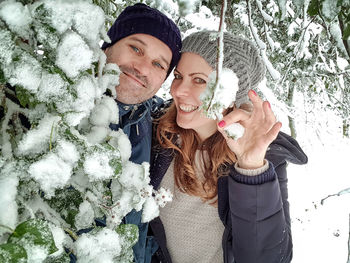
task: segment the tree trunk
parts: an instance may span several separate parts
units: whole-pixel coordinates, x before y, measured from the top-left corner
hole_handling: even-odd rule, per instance
[[[350,137],[349,134],[350,136],[349,131],[350,125],[348,121],[345,119],[343,121],[343,135],[345,138],[349,138]]]
[[[293,84],[290,84],[288,88],[288,92],[287,103],[289,107],[293,107],[293,101],[294,93],[295,89]],[[292,116],[288,116],[289,126],[292,138],[296,138],[297,134],[296,135],[296,130],[294,118]]]

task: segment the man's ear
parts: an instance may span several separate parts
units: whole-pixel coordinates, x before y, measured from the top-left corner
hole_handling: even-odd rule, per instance
[[[110,47],[108,47],[104,50],[103,51],[105,54],[107,58],[107,61],[105,62],[109,63],[110,51],[111,53]]]

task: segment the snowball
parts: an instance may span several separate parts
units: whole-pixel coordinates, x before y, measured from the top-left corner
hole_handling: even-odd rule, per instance
[[[49,198],[54,195],[54,190],[58,188],[63,188],[67,183],[71,176],[72,172],[72,166],[65,162],[54,153],[49,153],[40,160],[32,164],[29,168],[29,172],[30,176],[40,184],[41,189],[45,192],[45,196]]]
[[[205,91],[200,95],[200,99],[203,103],[201,106],[207,116],[208,117],[214,119],[221,119],[223,110],[231,106],[236,98],[236,94],[238,90],[238,78],[235,73],[231,70],[227,68],[223,68],[219,78],[219,84],[215,88],[216,78],[216,71],[214,71],[210,74]]]
[[[92,207],[90,203],[86,200],[85,200],[80,204],[79,209],[79,213],[76,215],[75,220],[75,225],[77,229],[82,229],[90,227],[93,224],[95,215]]]
[[[109,134],[112,138],[110,139],[109,144],[113,146],[115,149],[119,149],[122,161],[126,161],[130,158],[132,151],[131,143],[128,136],[120,129],[117,131],[113,131]]]
[[[226,131],[227,136],[233,139],[233,140],[237,140],[243,136],[245,129],[241,124],[237,123],[232,123],[234,124],[228,125],[228,126],[224,128],[225,133]]]
[[[1,195],[0,202],[0,211],[4,211],[0,215],[0,225],[7,226],[14,229],[17,223],[17,216],[18,218],[17,209],[16,197],[17,193],[17,188],[19,181],[17,175],[13,171],[15,168],[15,162],[13,162],[4,165],[0,170],[0,191]],[[2,234],[5,229],[0,227],[0,235]]]
[[[133,189],[140,190],[150,182],[149,173],[149,164],[145,162],[140,165],[132,162],[127,161],[127,162],[123,164],[123,168],[122,173],[119,178],[119,182],[126,188],[129,189]]]
[[[149,198],[147,198],[143,206],[142,217],[142,222],[148,222],[155,218],[155,217],[159,216],[159,208],[156,201],[151,197]]]
[[[86,156],[83,166],[85,172],[89,178],[90,182],[109,179],[109,178],[113,177],[114,173],[114,172],[110,165],[109,164],[110,159],[108,155],[104,153],[95,152],[91,154]]]
[[[68,77],[73,78],[77,77],[80,72],[89,69],[93,60],[93,52],[84,41],[77,33],[73,32],[68,32],[63,38],[57,49],[57,53],[56,64],[59,67],[65,72]]]
[[[55,133],[52,134],[53,135],[52,139],[51,137],[52,130],[55,126],[61,120],[59,116],[46,115],[39,123],[39,125],[35,128],[33,128],[24,135],[22,140],[19,142],[18,149],[18,153],[22,155],[32,155],[44,152],[49,148],[50,140],[55,142]]]
[[[30,24],[32,23],[32,19],[29,11],[27,7],[28,6],[24,6],[20,3],[13,0],[7,0],[9,1],[5,1],[0,4],[0,18],[2,18],[6,23],[10,29],[12,31],[20,36],[25,39],[29,39],[30,33]]]
[[[68,141],[64,140],[59,140],[58,143],[57,147],[55,150],[60,158],[73,166],[77,163],[80,157],[80,154],[74,144]]]
[[[75,243],[75,250],[77,258],[77,263],[85,263],[108,262],[113,262],[113,258],[119,255],[121,251],[120,239],[116,231],[107,228],[103,228],[101,231],[94,235],[89,233],[82,234]]]

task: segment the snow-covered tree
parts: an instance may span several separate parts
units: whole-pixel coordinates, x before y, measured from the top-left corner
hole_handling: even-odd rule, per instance
[[[101,8],[87,1],[46,0],[34,1],[5,0],[0,3],[0,149],[0,262],[69,262],[69,253],[74,253],[79,262],[132,262],[132,247],[138,238],[137,226],[121,224],[122,218],[133,209],[143,211],[142,220],[146,222],[158,215],[158,208],[172,195],[162,188],[159,193],[153,191],[149,177],[149,163],[140,165],[130,162],[131,145],[126,135],[121,131],[111,131],[109,124],[118,122],[118,108],[115,102],[115,87],[119,80],[119,68],[114,64],[106,64],[106,57],[99,47],[100,40],[109,41],[105,25],[105,14]],[[107,228],[96,227],[95,218],[105,218]],[[91,230],[79,235],[80,229]],[[113,97],[104,95],[109,92]]]

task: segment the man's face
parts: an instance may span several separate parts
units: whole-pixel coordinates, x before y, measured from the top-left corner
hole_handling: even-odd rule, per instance
[[[113,45],[105,50],[107,57],[107,63],[115,63],[118,65],[122,72],[119,79],[119,84],[116,88],[117,94],[117,100],[126,104],[134,104],[142,102],[152,97],[158,91],[165,79],[167,74],[172,57],[172,53],[169,47],[160,40],[150,35],[144,34],[134,34],[120,40]]]

